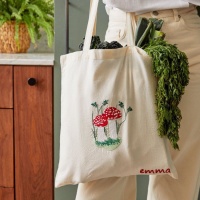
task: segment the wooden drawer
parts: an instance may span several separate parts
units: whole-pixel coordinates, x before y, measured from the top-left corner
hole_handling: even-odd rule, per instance
[[[0,109],[0,186],[5,187],[13,187],[14,185],[14,179],[13,164],[13,139],[13,110],[11,109]],[[1,197],[0,200],[2,200]]]
[[[13,108],[13,67],[11,66],[0,66],[0,108]]]
[[[14,200],[14,188],[1,188],[0,186],[0,200]]]

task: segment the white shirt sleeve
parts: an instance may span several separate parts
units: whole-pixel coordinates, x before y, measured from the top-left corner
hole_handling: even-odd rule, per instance
[[[196,5],[200,6],[200,0],[188,0],[188,2],[193,4]]]
[[[156,10],[160,10],[176,8],[181,8],[188,7],[190,2],[196,5],[200,5],[200,0],[158,0],[160,1],[156,0],[103,0],[103,1],[107,6],[112,7],[118,8],[127,12],[146,12]]]

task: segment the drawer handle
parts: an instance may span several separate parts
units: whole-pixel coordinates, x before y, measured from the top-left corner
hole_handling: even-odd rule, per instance
[[[34,78],[29,78],[28,80],[28,84],[31,86],[33,86],[37,84],[37,80]]]

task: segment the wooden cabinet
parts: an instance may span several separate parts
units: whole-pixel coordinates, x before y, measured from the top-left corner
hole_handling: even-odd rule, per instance
[[[14,177],[13,152],[13,110],[11,109],[0,109],[0,200],[14,200]]]
[[[52,66],[0,66],[0,150],[0,200],[53,200],[53,111],[52,97],[53,93]]]
[[[0,66],[0,108],[13,108],[13,67],[11,66]]]

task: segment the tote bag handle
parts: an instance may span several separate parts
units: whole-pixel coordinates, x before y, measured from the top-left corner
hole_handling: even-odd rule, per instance
[[[97,21],[97,17],[96,15],[95,22],[92,35],[94,35],[92,36],[96,35],[96,27]],[[92,7],[93,0],[90,0],[90,11]]]
[[[83,51],[86,51],[90,49],[91,40],[92,38],[93,32],[96,22],[97,12],[99,0],[91,0],[90,2],[91,8],[90,10],[88,23],[86,31],[85,39],[84,44]]]
[[[97,12],[99,1],[100,0],[90,0],[90,6],[91,6],[88,23],[86,31],[85,40],[84,44],[83,51],[88,51],[90,48],[92,37],[96,32],[96,26]],[[135,31],[136,27],[135,16],[129,13],[127,13],[126,15],[126,19],[127,37],[127,42],[129,46],[135,46],[134,29]]]

